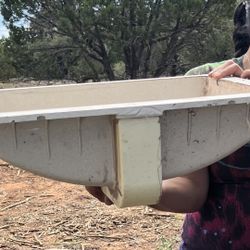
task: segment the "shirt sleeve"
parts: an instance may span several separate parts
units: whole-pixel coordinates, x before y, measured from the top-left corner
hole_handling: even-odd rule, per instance
[[[243,62],[244,54],[243,56],[236,58],[233,59],[233,61],[237,64],[243,69]]]
[[[220,61],[222,62],[209,63],[196,67],[190,70],[185,74],[186,76],[195,75],[200,75],[207,74],[213,70],[214,69],[224,64],[227,61]],[[243,68],[243,60],[244,56],[242,56],[240,57],[231,59],[236,63],[242,68]]]
[[[223,62],[209,63],[205,64],[194,68],[188,71],[185,75],[189,76],[190,75],[200,75],[207,74],[224,63],[226,61],[221,61]]]

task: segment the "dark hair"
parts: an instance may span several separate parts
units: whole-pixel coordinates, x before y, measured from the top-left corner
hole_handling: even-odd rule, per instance
[[[244,1],[239,4],[236,9],[234,15],[234,27],[233,38],[235,50],[235,57],[239,57],[245,54],[247,51],[250,45],[250,1]]]

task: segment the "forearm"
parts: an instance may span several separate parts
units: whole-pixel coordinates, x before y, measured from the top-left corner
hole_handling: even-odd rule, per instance
[[[207,169],[202,169],[186,176],[180,177],[175,178],[163,181],[162,188],[162,195],[160,200],[158,204],[151,206],[156,209],[171,212],[186,213],[196,211],[200,209],[204,203],[207,197],[209,179],[208,181],[208,173]]]

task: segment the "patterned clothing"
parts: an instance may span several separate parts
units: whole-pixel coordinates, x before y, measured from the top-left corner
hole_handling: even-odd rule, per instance
[[[184,223],[182,236],[183,242],[180,248],[182,250],[246,250],[250,249],[250,144],[246,144],[245,146],[218,162],[209,166],[209,181],[210,179],[209,190],[207,200],[199,212],[187,214]],[[191,75],[193,71],[192,70],[188,73]]]
[[[186,250],[232,250],[245,250],[250,249],[250,163],[249,159],[250,155],[250,147],[246,145],[224,159],[214,164],[209,167],[209,174],[210,180],[208,197],[206,202],[200,211],[193,213],[187,214],[183,227],[183,231],[182,236],[183,240],[183,244],[181,249]]]

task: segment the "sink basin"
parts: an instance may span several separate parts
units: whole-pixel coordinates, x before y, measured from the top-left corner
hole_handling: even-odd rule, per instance
[[[160,197],[162,180],[187,174],[207,166],[219,160],[238,149],[250,140],[250,81],[237,78],[227,78],[217,81],[204,76],[196,76],[164,78],[64,85],[7,89],[0,90],[0,157],[14,165],[42,176],[58,180],[84,185],[101,186],[106,194],[111,198],[118,207],[155,204]]]

